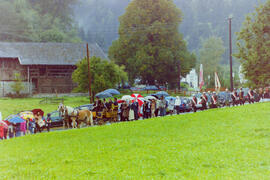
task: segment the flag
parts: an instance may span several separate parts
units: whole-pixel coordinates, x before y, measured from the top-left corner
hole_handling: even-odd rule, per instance
[[[218,75],[216,71],[215,73],[215,87],[216,91],[219,91],[221,87],[220,81]]]
[[[199,82],[199,86],[200,90],[201,90],[204,84],[203,75],[203,66],[201,63],[200,67],[200,71]]]

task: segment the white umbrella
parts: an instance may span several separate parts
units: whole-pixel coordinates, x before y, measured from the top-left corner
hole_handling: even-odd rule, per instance
[[[153,96],[146,96],[145,99],[148,100],[156,100],[157,98]]]
[[[134,98],[129,95],[125,95],[120,99],[126,101],[130,101],[134,99]]]

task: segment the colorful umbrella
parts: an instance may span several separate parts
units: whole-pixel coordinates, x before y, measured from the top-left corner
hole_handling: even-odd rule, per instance
[[[21,118],[27,120],[28,119],[33,120],[34,119],[34,115],[33,112],[29,111],[23,111],[25,112],[20,112],[19,115]]]
[[[139,104],[139,106],[142,106],[143,105],[145,100],[142,95],[138,94],[132,94],[131,97],[133,98],[132,101],[133,102],[137,101]]]

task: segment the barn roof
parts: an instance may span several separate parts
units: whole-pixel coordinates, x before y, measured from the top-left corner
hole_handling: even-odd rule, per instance
[[[86,56],[86,44],[80,43],[40,43],[18,42],[0,42],[0,58],[18,58],[21,65],[74,65],[80,60]],[[102,50],[97,44],[89,44],[90,57],[94,56],[99,57],[103,59],[108,59],[106,55]]]

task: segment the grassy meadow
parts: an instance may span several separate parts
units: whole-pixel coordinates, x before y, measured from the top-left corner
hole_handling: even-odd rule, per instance
[[[82,129],[38,134],[4,141],[0,141],[0,179],[126,179],[250,179],[270,179],[270,103],[262,103],[237,107],[211,110],[194,114],[189,114],[129,122]]]
[[[43,98],[27,98],[17,99],[4,98],[0,99],[0,111],[1,111],[4,118],[12,114],[16,114],[19,112],[29,110],[37,109],[42,109],[45,113],[46,114],[51,112],[55,110],[57,110],[59,104],[53,104],[47,103],[49,104],[43,104],[39,102],[43,100]],[[69,106],[76,107],[85,104],[89,104],[89,99],[86,97],[63,97],[64,101],[64,104]]]

